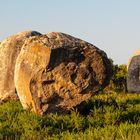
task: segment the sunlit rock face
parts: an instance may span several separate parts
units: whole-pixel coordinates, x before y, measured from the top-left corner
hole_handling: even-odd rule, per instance
[[[105,87],[109,82],[110,78],[112,75],[112,66],[106,54],[102,51],[93,45],[89,43],[66,34],[62,33],[53,32],[45,35],[38,36],[32,37],[26,40],[16,61],[15,72],[15,83],[18,95],[22,104],[25,109],[30,109],[36,113],[40,114],[51,113],[67,113],[78,105],[82,102],[88,99],[97,92]]]
[[[33,31],[25,31],[27,32],[22,32],[15,35],[9,37],[0,43],[0,101],[4,101],[16,99],[18,98],[16,92],[14,82],[14,76],[15,62],[18,55],[21,49],[23,44],[26,39],[32,36],[40,35],[40,33]]]
[[[129,60],[128,66],[127,79],[127,86],[128,92],[136,93],[140,93],[140,50],[138,50],[134,53],[133,57]]]

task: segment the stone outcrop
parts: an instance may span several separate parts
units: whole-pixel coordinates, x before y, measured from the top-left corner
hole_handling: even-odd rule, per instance
[[[127,73],[127,86],[128,92],[133,93],[140,93],[140,50],[137,50],[134,54],[132,58],[129,60],[127,68],[128,72]]]
[[[38,36],[32,37],[26,40],[16,61],[15,74],[15,84],[17,91],[17,93],[24,108],[33,110],[36,113],[41,114],[53,112],[61,113],[65,113],[72,109],[79,104],[84,101],[88,99],[97,92],[105,87],[109,82],[110,78],[112,74],[112,67],[109,60],[104,52],[99,49],[93,45],[84,41],[62,33],[53,32],[45,35]]]
[[[40,33],[33,31],[25,31],[27,32],[22,32],[15,35],[9,37],[0,43],[0,101],[4,101],[12,99],[17,99],[17,96],[15,92],[14,77],[15,62],[18,55],[20,51],[25,39],[31,37],[29,36],[33,36],[40,35]]]

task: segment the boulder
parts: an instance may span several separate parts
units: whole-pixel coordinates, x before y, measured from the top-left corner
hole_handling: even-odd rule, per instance
[[[25,31],[27,32],[22,32],[15,35],[9,37],[0,43],[0,101],[6,101],[10,99],[13,100],[13,99],[17,99],[17,94],[15,92],[14,78],[14,74],[15,62],[18,55],[21,49],[23,43],[24,44],[24,39],[31,37],[29,36],[33,36],[40,35],[40,33],[33,31]]]
[[[127,70],[128,70],[127,73],[127,86],[128,92],[133,93],[140,93],[140,50],[137,50],[134,54],[132,58],[129,60]]]
[[[26,40],[16,61],[15,72],[15,84],[17,91],[17,93],[24,108],[31,110],[38,114],[55,113],[67,113],[78,105],[82,102],[88,99],[97,92],[105,87],[109,82],[110,78],[112,75],[112,66],[106,54],[102,51],[93,45],[89,43],[66,34],[62,33],[53,32],[45,35],[38,36],[32,37]]]

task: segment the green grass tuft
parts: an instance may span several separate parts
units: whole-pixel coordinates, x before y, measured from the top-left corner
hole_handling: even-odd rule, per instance
[[[57,139],[68,140],[87,140],[91,139],[98,140],[140,140],[140,94],[119,94],[115,93],[104,93],[96,95],[89,100],[82,115],[79,113],[73,112],[69,115],[64,115],[50,114],[42,117],[30,112],[23,110],[23,109],[19,101],[11,101],[0,105],[0,139],[8,139],[12,140],[19,139],[23,140],[26,139],[30,140],[34,139],[41,140],[53,140]]]

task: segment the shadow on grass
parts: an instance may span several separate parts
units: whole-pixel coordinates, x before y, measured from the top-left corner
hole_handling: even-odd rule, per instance
[[[134,111],[126,112],[120,115],[118,121],[119,122],[126,122],[127,121],[129,123],[138,123],[140,119],[140,111],[136,110]]]
[[[103,110],[107,107],[113,108],[111,109],[114,110],[119,109],[121,111],[125,111],[130,108],[130,106],[134,108],[134,106],[139,105],[140,103],[140,98],[136,99],[131,99],[116,101],[116,98],[110,97],[105,100],[101,99],[94,99],[94,98],[90,100],[89,99],[86,103],[85,101],[81,103],[82,104],[76,106],[75,109],[76,110],[82,115],[86,116],[89,115],[89,114],[94,108]],[[127,112],[131,114],[129,115],[130,114],[126,114],[126,118],[129,118],[130,115],[130,118],[136,115],[137,116],[135,117],[140,116],[139,113],[140,115],[140,111],[135,111],[131,112]],[[125,116],[123,117],[122,115],[121,118],[125,118]]]
[[[86,101],[88,102],[85,101],[81,103],[81,104],[76,106],[75,108],[80,114],[86,116],[90,114],[88,113],[90,113],[93,108],[94,110],[94,108],[103,110],[104,108],[108,106],[112,106],[114,109],[118,108],[118,105],[115,99],[110,97],[110,99],[109,97],[106,101],[101,99],[93,99]]]
[[[126,104],[135,105],[140,104],[140,99],[128,99],[127,101],[126,99]]]

